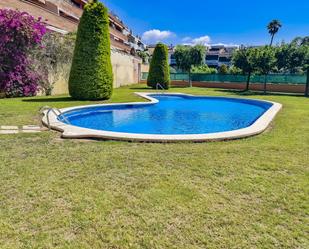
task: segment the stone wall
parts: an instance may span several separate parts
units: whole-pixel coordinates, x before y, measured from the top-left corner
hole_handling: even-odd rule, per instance
[[[138,58],[117,50],[118,49],[112,49],[111,57],[113,69],[114,79],[114,88],[127,85],[139,83],[140,79],[142,63],[141,59]]]
[[[141,73],[142,63],[141,59],[135,57],[119,51],[115,49],[112,49],[111,54],[111,59],[113,68],[114,80],[114,89],[119,87],[138,83],[140,81],[140,77]],[[70,65],[64,65],[63,68],[64,72],[62,74],[60,78],[55,84],[52,93],[54,95],[64,94],[68,94],[68,78],[67,76],[70,69]]]

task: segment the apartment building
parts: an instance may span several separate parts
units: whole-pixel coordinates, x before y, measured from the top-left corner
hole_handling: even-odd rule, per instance
[[[0,1],[0,8],[9,8],[16,9],[27,12],[37,18],[42,17],[47,26],[48,29],[65,34],[69,32],[73,32],[77,30],[78,24],[83,11],[83,9],[88,0],[7,0],[3,1]],[[116,49],[129,54],[133,54],[137,50],[144,50],[146,46],[142,42],[138,37],[133,35],[132,31],[130,31],[126,25],[122,22],[118,16],[112,13],[109,13],[110,28],[111,46]]]
[[[217,68],[221,66],[222,65],[231,66],[232,62],[231,61],[233,52],[239,47],[237,46],[236,46],[216,45],[213,45],[209,47],[206,54],[205,62],[209,67],[213,67]]]
[[[217,45],[212,45],[207,47],[207,50],[205,59],[205,63],[210,67],[218,68],[219,67],[224,64],[229,67],[232,63],[231,61],[233,53],[237,48],[238,50],[238,46],[234,45],[235,46]],[[175,47],[171,44],[168,48],[168,57],[170,66],[176,67],[176,60],[174,55]],[[148,45],[147,48],[150,56],[152,56],[154,50],[156,45]]]

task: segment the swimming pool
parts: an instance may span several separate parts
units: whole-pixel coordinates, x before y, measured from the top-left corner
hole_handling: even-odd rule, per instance
[[[172,94],[136,93],[149,100],[149,102],[97,105],[72,108],[62,110],[63,114],[56,117],[52,120],[58,124],[57,128],[64,131],[63,136],[68,137],[98,137],[116,139],[151,141],[202,141],[243,137],[257,134],[265,130],[272,119],[282,106],[280,104],[266,101],[248,99],[215,97],[196,96],[176,93]],[[270,117],[265,121],[263,117],[266,113]],[[256,130],[252,130],[256,125],[261,126]]]

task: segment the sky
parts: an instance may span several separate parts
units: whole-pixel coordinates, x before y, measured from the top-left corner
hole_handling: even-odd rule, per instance
[[[159,41],[169,44],[223,44],[234,45],[264,45],[270,43],[270,36],[267,31],[266,26],[271,20],[276,19],[281,21],[282,27],[276,36],[274,42],[277,43],[283,41],[288,42],[298,36],[309,36],[309,0],[211,0],[105,0],[101,0],[110,10],[119,16],[130,29],[136,34],[142,37],[144,42],[148,44],[152,44]]]

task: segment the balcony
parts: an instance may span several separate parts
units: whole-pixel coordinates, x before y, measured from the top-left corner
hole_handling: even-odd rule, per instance
[[[218,66],[219,65],[219,61],[217,60],[206,60],[206,64],[209,66]]]
[[[71,3],[67,1],[59,1],[59,0],[57,1],[57,5],[59,9],[60,10],[61,10],[66,13],[66,14],[78,19],[81,17],[83,11],[82,8],[80,8],[72,3]]]
[[[68,18],[67,17],[73,21],[78,21],[82,14],[83,10],[75,5],[70,1],[66,0],[65,1],[61,0],[25,0],[25,1],[35,5],[44,9],[45,10],[52,12],[57,15],[61,15],[65,18]]]
[[[111,23],[112,22],[119,26],[120,28],[124,29],[126,28],[122,21],[115,15],[113,13],[109,13],[109,18]]]
[[[111,27],[109,27],[109,31],[111,35],[112,34],[113,36],[118,38],[119,39],[124,41],[128,41],[128,37],[126,36],[121,32]]]
[[[123,51],[127,53],[130,53],[131,49],[129,46],[119,41],[114,40],[116,39],[111,38],[111,46],[112,46]]]

